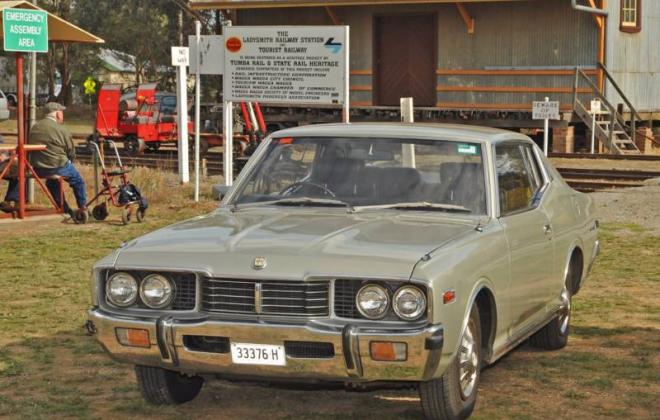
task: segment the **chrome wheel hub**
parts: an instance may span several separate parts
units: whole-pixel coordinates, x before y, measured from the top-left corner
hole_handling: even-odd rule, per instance
[[[562,304],[561,311],[559,317],[559,324],[560,332],[563,336],[568,332],[569,322],[570,321],[571,303],[570,295],[567,289],[564,288],[561,293],[560,297]]]
[[[462,338],[459,350],[459,382],[463,399],[467,399],[474,391],[477,379],[478,371],[478,351],[474,336],[473,326],[469,323]]]

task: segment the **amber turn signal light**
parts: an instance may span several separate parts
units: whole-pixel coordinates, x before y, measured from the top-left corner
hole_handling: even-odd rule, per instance
[[[119,343],[125,346],[148,348],[151,346],[149,334],[148,330],[141,329],[121,328],[116,328],[116,333],[117,339]]]
[[[455,292],[454,290],[448,290],[443,293],[443,303],[446,304],[454,302],[456,297]]]
[[[370,344],[370,354],[372,359],[376,361],[405,361],[407,358],[407,344],[398,342],[380,342],[372,341]]]

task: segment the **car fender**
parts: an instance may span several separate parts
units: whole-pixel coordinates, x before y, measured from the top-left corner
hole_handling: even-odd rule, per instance
[[[491,281],[486,277],[480,277],[473,285],[462,310],[462,319],[459,328],[455,330],[455,333],[450,333],[451,329],[445,329],[445,340],[446,346],[443,350],[443,357],[434,377],[440,377],[457,355],[460,344],[460,338],[466,330],[472,308],[476,303],[477,296],[482,290],[486,289],[496,298],[495,307],[496,317],[495,322],[497,322],[497,296],[494,291],[495,289]],[[449,331],[451,336],[446,335]]]

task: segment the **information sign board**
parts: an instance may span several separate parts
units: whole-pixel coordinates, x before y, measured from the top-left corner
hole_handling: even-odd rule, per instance
[[[248,27],[243,26],[225,27],[225,59],[224,88],[225,101],[240,101],[300,104],[344,104],[347,99],[348,57],[348,28],[344,26]]]
[[[172,46],[171,49],[172,62],[172,66],[184,66],[184,67],[189,65],[189,47],[176,47]]]
[[[197,66],[198,56],[200,59],[200,74],[207,75],[222,75],[224,72],[224,61],[225,53],[224,36],[220,35],[201,35],[199,53],[197,50],[196,36],[189,36],[190,59],[189,70],[190,74],[197,74]]]
[[[554,120],[560,120],[559,109],[559,101],[533,101],[533,114],[532,118],[535,120],[543,120],[547,119]]]
[[[48,52],[48,16],[47,12],[41,10],[19,9],[7,8],[2,10],[4,50],[16,52],[34,52],[43,53]]]

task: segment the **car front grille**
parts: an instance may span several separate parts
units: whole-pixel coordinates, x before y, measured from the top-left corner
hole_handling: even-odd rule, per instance
[[[202,309],[209,312],[220,313],[260,314],[267,315],[319,317],[329,315],[329,285],[327,281],[313,282],[254,281],[206,278],[203,282],[202,291]]]
[[[354,280],[344,279],[336,279],[334,285],[334,311],[336,316],[344,318],[365,319],[359,312],[355,303],[356,294],[362,286],[362,282]]]
[[[175,297],[172,306],[172,310],[191,310],[195,308],[196,298],[196,279],[194,274],[173,274],[172,277],[175,284]]]

